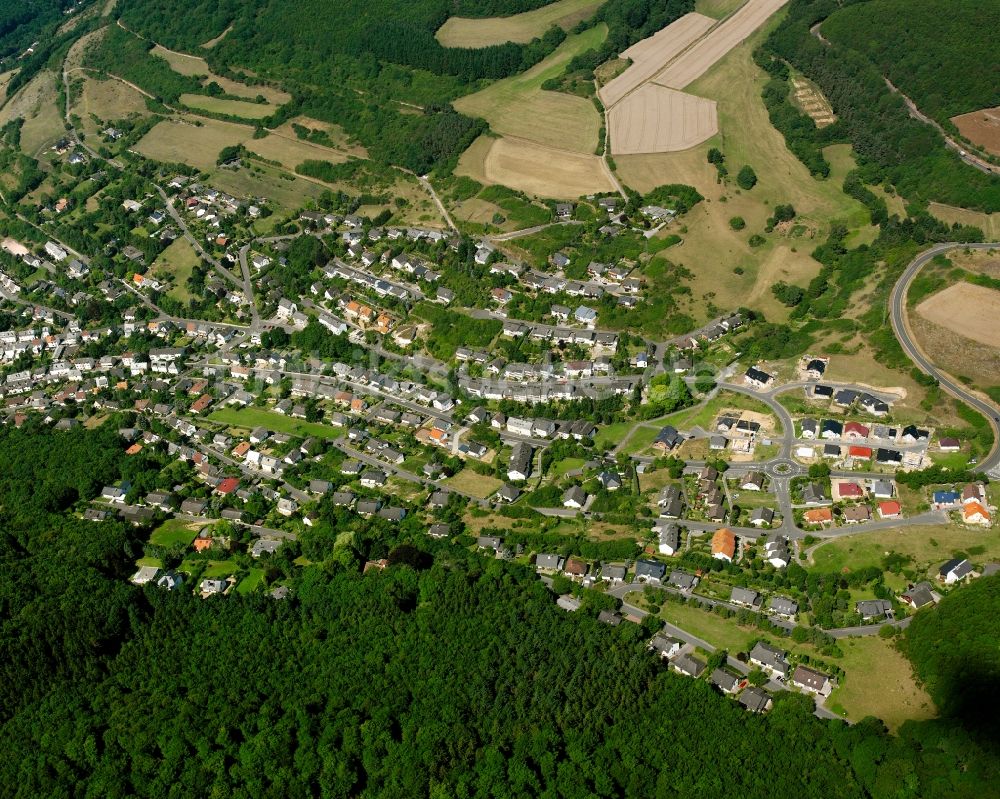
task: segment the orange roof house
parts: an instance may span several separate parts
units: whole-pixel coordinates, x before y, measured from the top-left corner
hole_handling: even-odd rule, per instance
[[[986,526],[990,526],[991,522],[991,517],[989,512],[979,501],[967,501],[962,509],[963,521],[969,524],[978,524]]]
[[[831,523],[833,519],[832,510],[829,508],[818,508],[806,511],[803,516],[804,521],[809,524],[824,524]]]
[[[899,518],[901,514],[901,507],[898,502],[889,500],[891,501],[884,501],[879,503],[878,508],[879,516],[883,519],[888,519]]]
[[[714,533],[712,540],[712,554],[714,558],[726,560],[731,562],[735,556],[736,548],[736,537],[734,533],[727,528],[721,528]]]
[[[193,547],[197,552],[201,552],[211,548],[213,544],[212,538],[198,536],[193,543]]]
[[[234,457],[240,458],[244,457],[251,447],[250,441],[242,441],[233,448],[232,453]]]
[[[134,455],[139,453],[143,449],[142,445],[138,443],[134,443],[129,447],[125,450],[126,455]]]
[[[851,446],[849,449],[849,455],[854,458],[858,458],[870,460],[872,456],[872,450],[870,447],[862,446]]]
[[[194,402],[191,404],[191,411],[194,413],[200,413],[207,409],[212,404],[212,395],[205,393]]]
[[[240,482],[238,478],[232,477],[227,477],[220,481],[216,489],[219,494],[228,495],[234,492],[238,487]]]

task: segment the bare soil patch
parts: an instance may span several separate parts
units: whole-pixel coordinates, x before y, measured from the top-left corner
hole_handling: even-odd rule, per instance
[[[712,18],[691,12],[675,21],[652,36],[638,42],[624,51],[620,57],[632,60],[632,65],[620,75],[601,88],[600,97],[606,106],[612,106],[633,90],[652,77],[685,49],[706,33],[716,23]]]
[[[995,349],[1000,349],[1000,326],[995,322],[1000,316],[1000,291],[964,282],[959,282],[931,296],[919,304],[916,309],[917,314],[931,322],[944,327],[952,332]]]
[[[1000,106],[979,110],[954,117],[951,120],[965,138],[995,155],[1000,155]]]
[[[615,155],[680,151],[695,146],[718,133],[718,121],[715,101],[710,100],[650,83],[647,83],[628,95],[609,111],[612,151]]]

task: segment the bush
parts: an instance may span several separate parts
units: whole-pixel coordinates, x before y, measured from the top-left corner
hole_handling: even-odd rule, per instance
[[[729,224],[732,230],[737,231],[742,230],[746,227],[746,223],[743,217],[739,216],[734,216],[729,220]]]
[[[757,177],[753,169],[748,165],[744,165],[740,170],[736,178],[737,185],[744,190],[751,190],[757,183]]]

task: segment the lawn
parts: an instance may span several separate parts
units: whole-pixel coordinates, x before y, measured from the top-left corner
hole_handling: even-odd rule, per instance
[[[635,424],[631,422],[626,421],[611,424],[600,428],[594,438],[595,446],[598,450],[606,449],[617,445],[628,433]]]
[[[187,286],[187,282],[194,268],[200,262],[200,258],[191,245],[185,238],[181,237],[174,240],[155,260],[152,267],[152,273],[157,276],[168,276],[172,278],[172,285],[166,294],[182,302],[187,303],[192,296]]]
[[[179,519],[169,519],[152,532],[150,539],[151,544],[169,549],[178,546],[188,547],[195,537],[198,530],[204,524],[199,522],[189,522]]]
[[[836,662],[848,673],[827,701],[827,707],[835,712],[843,712],[851,721],[859,721],[866,716],[873,715],[883,720],[890,730],[896,730],[904,721],[932,718],[936,713],[933,702],[923,689],[916,684],[910,663],[890,642],[875,636],[845,639],[838,643],[845,656]]]
[[[750,397],[723,390],[705,404],[682,410],[663,418],[664,423],[669,423],[682,430],[688,430],[696,426],[709,430],[716,418],[724,412],[732,411],[734,415],[738,415],[740,410],[748,410],[769,415],[772,419],[773,428],[777,431],[779,425],[767,405]]]
[[[485,498],[493,494],[503,486],[503,482],[495,478],[475,472],[470,469],[465,469],[443,482],[444,486],[453,488],[479,498]]]
[[[517,137],[555,148],[589,154],[593,154],[598,142],[598,133],[602,120],[594,105],[587,99],[558,92],[541,90],[545,80],[558,77],[572,58],[599,45],[607,35],[607,26],[602,24],[581,33],[570,36],[549,56],[526,72],[496,82],[481,91],[458,99],[452,104],[461,113],[486,119],[493,131],[501,135]]]
[[[202,574],[202,579],[216,579],[228,577],[236,572],[239,568],[238,564],[232,559],[220,561],[209,561]]]
[[[827,571],[855,570],[870,566],[880,567],[886,553],[893,552],[913,557],[912,567],[931,576],[942,563],[959,554],[967,556],[975,563],[1000,559],[1000,539],[993,532],[971,530],[949,525],[930,525],[876,531],[838,538],[817,548],[812,554],[817,568]]]
[[[256,407],[246,407],[241,409],[227,408],[217,410],[208,417],[209,421],[215,421],[229,426],[250,429],[260,426],[272,431],[300,437],[314,436],[320,438],[335,439],[343,435],[341,430],[325,424],[294,419],[279,413]]]
[[[247,594],[258,588],[262,583],[264,576],[264,570],[257,568],[251,568],[248,573],[236,586],[236,592],[242,594]]]
[[[548,473],[554,477],[562,477],[568,472],[582,467],[585,462],[583,458],[565,458],[552,465]]]
[[[760,632],[749,628],[741,628],[733,621],[722,618],[704,610],[686,605],[681,605],[675,602],[664,602],[659,615],[666,621],[717,647],[725,649],[734,654],[740,651],[748,651],[750,641],[760,636]]]
[[[624,448],[625,454],[637,454],[649,448],[659,434],[661,427],[657,426],[642,426],[635,429],[629,438]]]

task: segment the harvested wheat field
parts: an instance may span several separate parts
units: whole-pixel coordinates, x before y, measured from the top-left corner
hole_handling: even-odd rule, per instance
[[[541,37],[550,27],[555,26],[568,30],[580,22],[590,18],[605,0],[557,0],[557,1],[533,10],[505,17],[474,18],[450,17],[435,33],[436,38],[444,47],[461,48],[478,48],[501,44],[506,42],[527,43],[537,37]]]
[[[1000,106],[997,107],[982,109],[969,113],[954,117],[951,120],[965,138],[995,155],[1000,155]]]
[[[463,156],[455,173],[467,175],[483,182],[501,184],[531,194],[556,199],[573,198],[593,193],[614,191],[614,187],[605,171],[599,156],[568,152],[518,139],[479,137]]]
[[[610,108],[627,94],[652,77],[685,49],[708,31],[717,22],[709,17],[695,13],[688,13],[652,36],[638,42],[624,51],[620,56],[632,60],[633,64],[620,75],[601,88],[599,94],[604,105]]]
[[[703,74],[731,50],[741,43],[765,22],[771,15],[784,6],[787,0],[749,0],[745,5],[700,39],[652,79],[656,83],[676,89],[683,89]]]
[[[685,150],[706,140],[718,132],[718,121],[715,101],[648,83],[627,96],[609,111],[612,153],[616,155],[667,152]]]
[[[1000,291],[961,281],[941,291],[918,304],[916,311],[920,316],[957,334],[989,346],[1000,349],[1000,327],[995,323],[1000,316]]]

